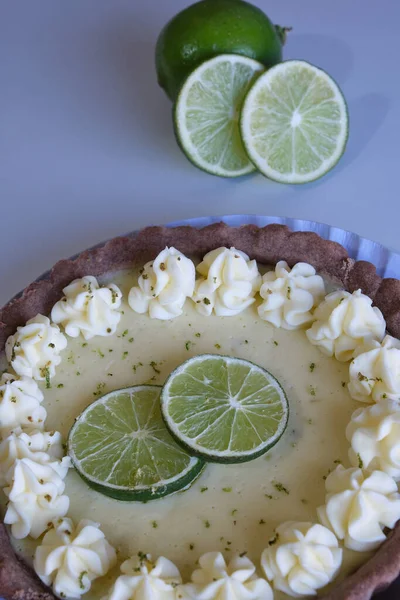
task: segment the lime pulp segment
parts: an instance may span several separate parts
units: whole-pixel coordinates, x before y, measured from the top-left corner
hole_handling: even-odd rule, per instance
[[[208,461],[237,463],[251,460],[264,453],[278,441],[286,428],[289,411],[286,395],[279,383],[270,373],[258,366],[245,360],[217,355],[200,355],[185,362],[171,374],[162,391],[161,398],[161,408],[164,419],[168,428],[177,441],[190,452]]]
[[[304,61],[292,60],[278,64],[259,77],[247,95],[243,105],[241,120],[241,132],[243,141],[250,159],[265,176],[282,183],[306,183],[322,176],[334,167],[344,152],[348,136],[348,113],[346,103],[341,90],[328,74],[322,70]]]
[[[175,107],[174,116],[176,134],[181,147],[189,159],[198,167],[212,174],[228,177],[234,177],[246,174],[255,170],[244,149],[240,134],[239,117],[244,98],[249,88],[264,69],[262,64],[252,59],[237,55],[221,55],[203,63],[188,77],[179,94]]]
[[[203,469],[204,463],[200,460],[190,456],[176,444],[166,428],[161,416],[159,399],[161,388],[157,386],[137,386],[111,392],[89,405],[77,419],[70,432],[68,442],[68,451],[74,466],[83,479],[92,487],[103,494],[122,500],[132,500],[147,501],[165,496],[188,487]]]

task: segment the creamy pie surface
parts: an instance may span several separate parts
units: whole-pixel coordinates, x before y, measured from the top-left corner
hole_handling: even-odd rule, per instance
[[[103,279],[117,284],[123,293],[122,317],[115,336],[97,337],[86,342],[83,338],[69,339],[50,389],[41,384],[45,396],[44,405],[48,413],[46,430],[59,430],[65,439],[76,417],[99,396],[118,388],[146,383],[162,385],[173,369],[192,356],[204,353],[224,354],[249,360],[269,370],[280,382],[288,396],[290,411],[288,427],[278,444],[265,455],[253,461],[237,465],[209,464],[189,490],[148,503],[120,502],[91,490],[72,468],[66,479],[66,493],[71,500],[68,515],[77,523],[82,517],[97,521],[122,561],[140,551],[152,554],[153,558],[164,555],[177,565],[184,579],[188,580],[198,558],[206,552],[220,550],[226,557],[243,552],[257,565],[275,527],[287,520],[317,522],[316,508],[325,502],[324,478],[341,462],[346,463],[348,448],[345,429],[358,403],[351,399],[345,386],[348,380],[348,365],[326,356],[308,342],[304,330],[290,331],[275,328],[260,319],[254,305],[236,317],[203,316],[196,312],[192,302],[186,301],[183,315],[170,321],[160,321],[132,312],[126,301],[129,290],[137,281],[137,271],[125,271]],[[100,598],[118,573],[118,566],[106,576],[94,582],[87,599]],[[370,556],[345,550],[340,579]],[[15,549],[31,562],[37,541],[12,539]],[[285,594],[275,591],[275,598],[287,598]],[[4,506],[6,499],[2,493],[1,501]]]

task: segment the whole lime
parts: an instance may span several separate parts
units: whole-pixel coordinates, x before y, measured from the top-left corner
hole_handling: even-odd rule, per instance
[[[181,86],[190,73],[201,63],[220,54],[238,54],[257,60],[269,68],[282,60],[282,46],[284,41],[285,29],[274,25],[263,11],[255,6],[242,0],[202,0],[180,12],[168,22],[159,35],[156,47],[156,70],[159,84],[171,99],[175,100]]]

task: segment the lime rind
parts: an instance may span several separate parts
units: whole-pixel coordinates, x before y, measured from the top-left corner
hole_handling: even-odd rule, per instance
[[[276,65],[259,77],[246,96],[241,114],[240,127],[243,142],[249,157],[258,169],[268,178],[283,183],[299,184],[316,180],[331,170],[337,163],[345,151],[349,132],[349,121],[346,101],[337,83],[323,70],[305,61],[289,60]]]
[[[157,386],[136,386],[111,392],[89,405],[77,419],[70,432],[68,440],[68,452],[75,468],[81,477],[93,488],[105,495],[121,500],[150,501],[186,489],[200,474],[205,464],[199,459],[189,455],[172,439],[165,426],[160,412],[159,399],[161,387]]]
[[[201,64],[187,79],[180,90],[174,109],[174,128],[179,145],[189,160],[199,168],[211,174],[226,177],[238,177],[255,171],[255,167],[248,157],[240,135],[239,116],[244,98],[249,88],[265,68],[262,64],[252,59],[238,55],[220,55]]]
[[[226,463],[236,463],[250,461],[262,455],[277,443],[286,428],[289,415],[289,405],[284,391],[277,380],[269,372],[246,360],[213,354],[195,356],[181,365],[168,377],[161,394],[161,412],[168,429],[177,442],[190,453],[209,462]]]

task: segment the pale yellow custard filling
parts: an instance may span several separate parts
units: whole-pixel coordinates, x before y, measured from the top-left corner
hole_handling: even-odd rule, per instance
[[[72,468],[67,476],[65,493],[70,497],[69,516],[75,521],[85,518],[99,522],[108,540],[117,550],[122,560],[140,551],[168,558],[178,566],[184,579],[188,580],[198,558],[207,551],[222,551],[226,557],[245,552],[256,565],[276,526],[288,520],[317,522],[316,508],[325,502],[324,478],[340,462],[347,463],[348,443],[344,432],[357,403],[351,399],[345,386],[348,380],[348,365],[327,357],[309,343],[304,332],[276,329],[259,318],[254,304],[237,317],[206,317],[197,313],[192,302],[186,301],[183,315],[171,321],[160,321],[132,312],[126,301],[130,287],[137,282],[137,272],[123,272],[111,278],[123,291],[122,317],[115,335],[111,337],[97,337],[87,342],[82,338],[70,339],[49,389],[42,385],[47,413],[46,430],[58,430],[66,438],[75,418],[96,398],[113,389],[145,383],[162,384],[173,369],[192,356],[204,353],[225,354],[249,360],[267,369],[279,380],[288,397],[290,409],[289,424],[281,440],[265,455],[253,461],[237,465],[210,464],[189,490],[146,504],[122,502],[104,496],[88,487]],[[118,572],[116,568],[108,576],[94,582],[87,598],[101,598]],[[31,561],[37,542],[29,539],[12,541],[16,550]],[[341,578],[358,563],[365,561],[368,555],[345,552]],[[275,598],[285,598],[284,594],[276,592]],[[3,493],[0,501],[5,504]]]

